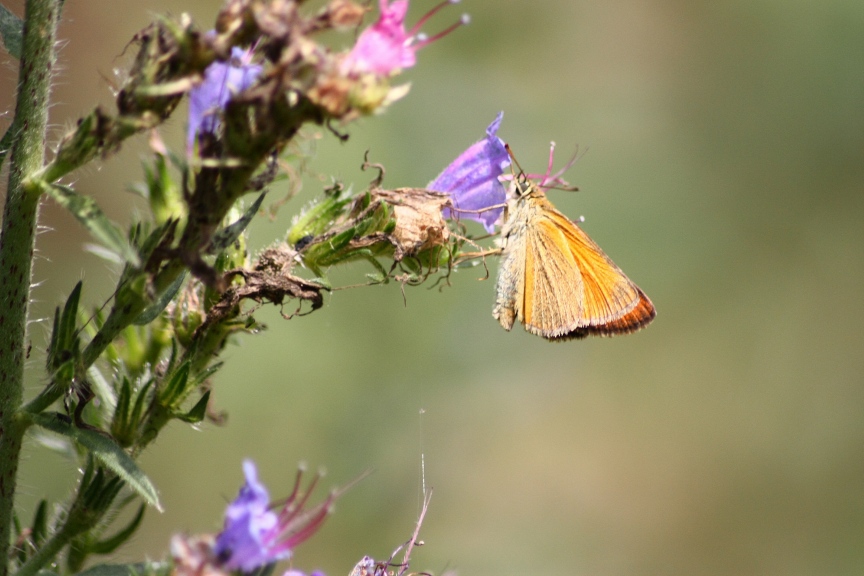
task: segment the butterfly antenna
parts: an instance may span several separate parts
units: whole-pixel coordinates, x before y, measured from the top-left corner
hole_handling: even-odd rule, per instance
[[[511,159],[513,164],[517,167],[521,176],[526,176],[526,174],[516,158],[509,144],[505,143],[505,147]],[[514,179],[516,176],[515,171],[513,175]],[[511,172],[513,172],[512,165],[511,166]]]
[[[563,168],[554,174],[551,173],[554,161],[554,152],[556,144],[553,140],[550,146],[550,151],[549,160],[545,174],[530,174],[526,173],[516,159],[509,145],[505,143],[505,147],[513,163],[518,167],[520,176],[526,179],[532,179],[539,178],[541,182],[537,185],[544,189],[555,189],[569,191],[577,191],[579,187],[571,185],[560,177],[565,172],[579,159],[578,148],[574,155]],[[513,172],[513,179],[518,176]]]

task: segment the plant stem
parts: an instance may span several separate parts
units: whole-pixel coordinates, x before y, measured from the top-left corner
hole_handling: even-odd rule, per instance
[[[32,261],[39,202],[39,188],[28,182],[28,176],[43,168],[51,75],[55,59],[56,32],[61,4],[56,0],[27,0],[24,21],[22,57],[20,63],[18,89],[15,116],[12,125],[14,143],[11,152],[9,176],[0,245],[0,326],[0,576],[7,574],[14,498],[21,443],[27,424],[17,413],[22,400],[25,351],[27,347],[27,322]]]
[[[46,566],[51,563],[54,559],[73,538],[83,531],[82,527],[74,526],[67,522],[57,531],[43,544],[39,548],[32,557],[31,557],[16,571],[14,576],[33,576]]]

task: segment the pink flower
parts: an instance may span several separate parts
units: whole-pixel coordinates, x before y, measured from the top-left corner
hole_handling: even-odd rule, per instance
[[[422,47],[444,36],[469,21],[467,15],[440,33],[430,38],[419,33],[419,29],[429,18],[446,5],[458,3],[459,0],[445,0],[433,8],[417,22],[413,28],[406,32],[404,24],[410,0],[379,0],[380,15],[378,20],[362,32],[353,48],[342,62],[342,73],[346,75],[362,73],[369,73],[382,76],[387,76],[404,69],[412,67],[416,62],[415,52]]]

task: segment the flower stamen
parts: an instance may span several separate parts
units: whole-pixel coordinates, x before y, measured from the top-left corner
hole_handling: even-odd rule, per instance
[[[416,36],[419,32],[420,28],[435,14],[447,5],[459,3],[460,0],[444,0],[431,9],[417,21],[413,27],[408,32],[408,36]]]
[[[429,37],[421,33],[416,35],[414,46],[419,49],[448,35],[459,28],[470,23],[470,16],[467,14],[463,14],[459,20],[433,36]]]

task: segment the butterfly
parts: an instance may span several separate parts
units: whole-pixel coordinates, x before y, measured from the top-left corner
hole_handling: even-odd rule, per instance
[[[634,332],[648,325],[656,316],[655,308],[643,291],[625,275],[587,234],[553,206],[540,186],[529,179],[520,168],[520,175],[514,175],[501,234],[503,241],[503,255],[496,286],[496,299],[493,315],[508,332],[517,320],[530,332],[552,341],[580,339],[590,335],[609,336]]]

